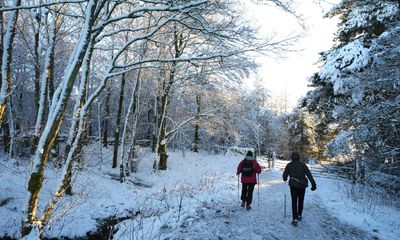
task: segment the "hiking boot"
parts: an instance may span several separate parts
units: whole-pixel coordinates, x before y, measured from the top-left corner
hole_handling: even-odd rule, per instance
[[[242,201],[241,206],[241,207],[245,207],[245,201]]]
[[[299,220],[295,219],[290,223],[294,226],[297,226],[298,225],[298,221]]]
[[[250,210],[251,208],[250,204],[247,204],[246,206],[246,210]]]
[[[302,220],[302,216],[300,214],[297,218],[298,221],[301,221]]]

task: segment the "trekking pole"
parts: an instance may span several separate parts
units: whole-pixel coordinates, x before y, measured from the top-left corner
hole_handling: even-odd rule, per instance
[[[259,194],[259,187],[260,183],[259,178],[259,174],[257,174],[258,178],[258,208],[259,206],[260,199]]]
[[[284,195],[284,217],[286,220],[286,192]]]
[[[238,194],[238,198],[239,202],[240,205],[240,201],[239,188],[239,174],[236,176],[238,176],[237,181],[237,187],[238,191],[237,189]]]

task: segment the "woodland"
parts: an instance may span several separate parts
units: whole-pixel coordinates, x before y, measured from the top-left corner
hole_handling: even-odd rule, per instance
[[[112,150],[112,163],[109,167],[118,171],[115,181],[124,182],[138,171],[140,149],[151,149],[153,172],[163,172],[169,168],[169,150],[222,154],[233,147],[254,148],[258,155],[288,159],[292,151],[298,151],[305,161],[313,160],[330,164],[334,173],[353,182],[382,189],[398,199],[400,187],[400,0],[343,0],[329,11],[325,16],[340,18],[334,46],[321,53],[320,69],[308,79],[312,88],[291,112],[274,111],[268,89],[259,76],[255,81],[253,90],[244,87],[244,81],[255,74],[259,68],[254,56],[264,55],[278,58],[296,49],[296,42],[303,34],[296,34],[281,38],[273,34],[261,38],[256,29],[246,19],[243,8],[235,0],[50,0],[0,0],[0,79],[0,145],[2,158],[13,159],[13,166],[29,164],[21,232],[22,236],[28,235],[34,227],[42,231],[51,218],[58,203],[64,196],[74,194],[73,184],[74,174],[85,169],[84,150],[95,144],[100,153],[106,149]],[[276,8],[298,19],[300,30],[307,32],[305,21],[290,0],[260,0],[252,2]],[[46,182],[45,172],[51,166],[61,172],[51,198],[44,200],[39,196]]]

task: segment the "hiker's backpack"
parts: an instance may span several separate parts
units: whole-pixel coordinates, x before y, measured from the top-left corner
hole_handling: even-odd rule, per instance
[[[245,176],[252,176],[252,175],[254,171],[254,169],[253,164],[251,160],[245,160],[243,165],[242,166],[242,175]]]

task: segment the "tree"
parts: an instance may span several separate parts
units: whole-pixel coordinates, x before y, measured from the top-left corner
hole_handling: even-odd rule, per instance
[[[327,156],[337,160],[352,163],[354,167],[354,179],[363,182],[373,180],[367,178],[370,173],[378,170],[389,162],[397,161],[398,152],[394,146],[398,143],[395,136],[398,132],[394,127],[398,126],[393,121],[398,115],[398,107],[397,103],[398,87],[394,82],[398,80],[400,74],[396,69],[392,69],[393,64],[398,64],[398,58],[395,52],[395,46],[398,42],[396,26],[399,26],[399,6],[398,1],[381,1],[370,0],[366,1],[344,1],[332,10],[328,16],[340,16],[341,20],[335,45],[333,49],[322,54],[323,67],[311,79],[315,89],[309,93],[303,103],[311,111],[320,116],[319,132],[330,132],[329,137],[322,140],[325,144]]]
[[[155,24],[148,33],[143,36],[136,36],[121,47],[113,59],[101,82],[93,93],[88,98],[81,108],[77,109],[79,112],[79,118],[78,125],[74,139],[63,168],[62,178],[57,188],[54,198],[47,205],[42,218],[36,218],[36,212],[38,205],[40,191],[42,187],[44,170],[49,156],[49,151],[59,131],[65,112],[68,100],[73,88],[74,82],[76,78],[84,60],[91,48],[90,46],[105,28],[109,24],[131,17],[135,17],[139,18],[144,15],[136,15],[137,9],[133,9],[130,13],[113,16],[112,14],[116,7],[122,3],[117,2],[108,5],[105,1],[90,0],[86,5],[84,21],[81,34],[69,61],[63,81],[59,88],[55,91],[47,122],[45,128],[41,137],[35,154],[33,171],[30,176],[28,187],[30,194],[27,205],[27,218],[24,222],[22,230],[22,236],[27,235],[31,230],[33,226],[41,229],[53,211],[55,205],[63,194],[69,183],[68,179],[73,161],[85,124],[89,108],[94,99],[101,93],[110,77],[123,74],[139,63],[135,61],[120,65],[118,59],[130,45],[154,34],[162,27],[173,19],[180,19],[172,14],[204,4],[204,1],[191,2],[174,7],[164,6],[162,7],[149,5],[149,7],[139,8],[139,12],[149,13],[163,11],[172,13],[166,19]],[[114,69],[122,69],[126,69],[115,73]],[[81,87],[78,91],[83,92],[84,87]],[[151,62],[155,60],[149,60],[146,62]],[[105,12],[102,11],[105,6]]]
[[[93,129],[93,117],[102,115],[100,104],[104,103],[106,119],[104,125],[100,126],[96,136],[102,137],[106,146],[108,133],[117,129],[115,147],[117,160],[120,164],[120,180],[124,181],[125,173],[129,173],[128,163],[134,155],[135,145],[148,133],[144,130],[150,121],[157,138],[156,168],[163,170],[167,168],[168,146],[179,147],[183,150],[192,145],[195,134],[197,148],[202,144],[211,146],[216,143],[224,146],[237,144],[244,140],[241,122],[245,121],[252,134],[248,139],[261,146],[262,135],[256,132],[264,123],[260,109],[248,111],[240,104],[245,102],[240,84],[243,78],[256,68],[250,52],[263,51],[277,53],[295,39],[258,39],[255,35],[256,31],[241,18],[242,13],[233,0],[149,1],[133,1],[79,0],[75,1],[33,1],[29,3],[18,1],[0,8],[1,17],[6,16],[9,23],[3,41],[0,104],[7,103],[7,116],[9,125],[10,147],[13,143],[14,129],[21,128],[19,133],[34,143],[33,166],[28,178],[28,194],[21,233],[26,236],[34,227],[41,233],[53,214],[56,206],[65,193],[72,194],[73,174],[84,162],[78,162],[86,146],[84,140],[95,139],[88,129]],[[61,173],[50,200],[45,204],[40,203],[40,194],[44,184],[46,167],[56,158]],[[59,156],[52,153],[57,141],[65,148],[64,154]],[[118,121],[115,126],[106,121],[113,116],[115,110]],[[147,122],[143,113],[149,112],[151,107],[153,111]],[[90,108],[96,100],[98,105],[97,109]],[[255,115],[258,119],[256,124],[251,123]],[[130,102],[123,100],[129,95]],[[123,128],[122,137],[118,128]],[[15,32],[15,24],[20,26]],[[5,46],[12,46],[14,40],[14,49]],[[149,93],[147,97],[142,91]],[[84,138],[89,135],[94,138]]]
[[[16,31],[16,27],[19,11],[18,9],[10,12],[6,30],[5,35],[2,42],[1,79],[0,98],[0,123],[2,122],[6,111],[6,99],[11,93],[11,68],[12,58],[13,44]],[[21,5],[21,0],[15,0],[13,7],[17,7]]]

